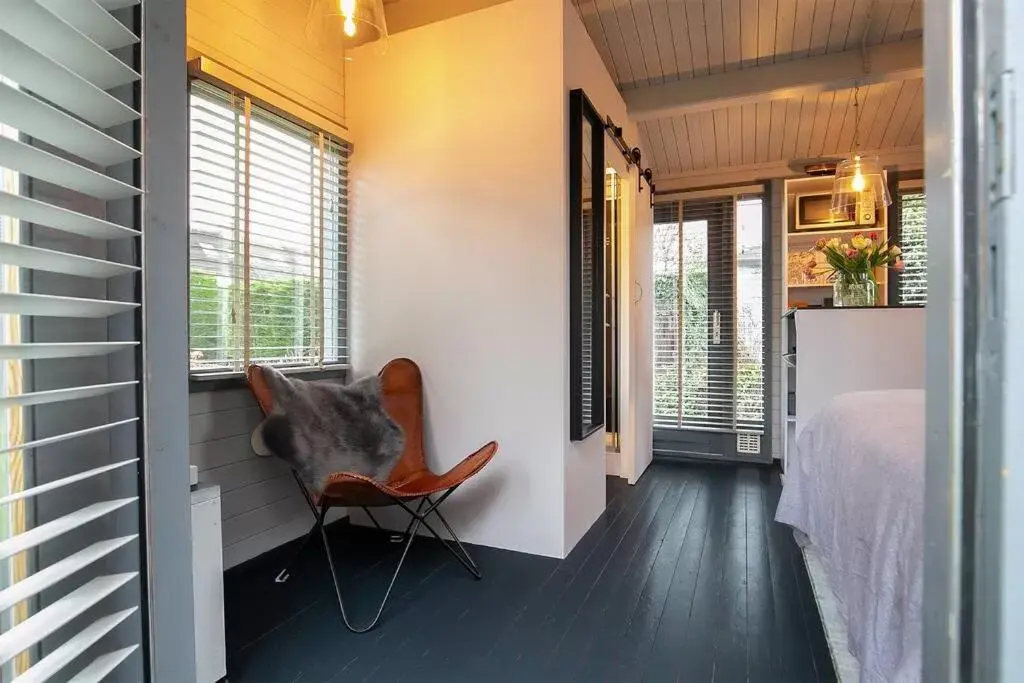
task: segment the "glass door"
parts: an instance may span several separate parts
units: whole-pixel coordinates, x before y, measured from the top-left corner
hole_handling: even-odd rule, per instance
[[[744,460],[770,460],[766,400],[765,358],[769,342],[765,322],[766,253],[764,200],[761,196],[725,196],[658,203],[655,207],[654,244],[655,316],[654,345],[654,447],[656,458],[734,458]]]

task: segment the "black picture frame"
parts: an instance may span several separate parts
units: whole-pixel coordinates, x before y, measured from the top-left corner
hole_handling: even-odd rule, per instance
[[[595,433],[604,425],[605,401],[604,393],[605,373],[604,350],[605,210],[605,129],[600,115],[582,90],[576,89],[569,92],[569,177],[568,181],[570,332],[570,437],[572,441],[581,441]]]

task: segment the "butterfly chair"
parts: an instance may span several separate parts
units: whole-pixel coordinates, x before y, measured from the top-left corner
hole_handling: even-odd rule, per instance
[[[396,359],[388,363],[380,372],[384,407],[390,416],[403,429],[405,442],[401,457],[386,481],[378,481],[356,473],[340,472],[331,475],[319,495],[308,488],[293,468],[292,474],[315,517],[314,524],[291,560],[275,579],[279,584],[288,581],[290,569],[314,536],[319,536],[323,544],[342,617],[347,628],[354,633],[366,633],[378,623],[409,550],[421,527],[425,528],[477,579],[481,578],[480,571],[438,508],[460,486],[485,466],[497,452],[498,444],[492,440],[444,474],[435,474],[426,464],[423,442],[423,401],[422,378],[418,366],[410,359]],[[369,507],[398,506],[411,516],[403,538],[404,546],[388,587],[371,621],[361,628],[353,626],[348,616],[324,525],[327,512],[334,507],[361,507],[379,530],[379,526]],[[261,367],[253,364],[247,371],[248,384],[264,414],[269,415],[273,407],[273,396]],[[438,519],[451,536],[452,543],[443,539],[427,519],[432,515]]]

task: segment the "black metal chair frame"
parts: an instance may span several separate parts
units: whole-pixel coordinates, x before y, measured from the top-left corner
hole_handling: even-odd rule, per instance
[[[391,538],[396,542],[404,542],[404,547],[387,589],[371,621],[362,627],[353,626],[346,611],[340,583],[324,524],[327,512],[331,506],[325,501],[318,506],[296,471],[292,470],[292,474],[316,520],[313,526],[282,571],[275,578],[275,583],[285,583],[290,577],[290,571],[314,536],[320,535],[331,573],[337,599],[344,623],[351,632],[359,634],[373,629],[379,621],[413,542],[421,526],[426,528],[462,565],[476,579],[482,579],[482,573],[438,508],[459,486],[444,491],[436,501],[428,495],[420,497],[415,510],[408,504],[413,499],[403,499],[390,496],[393,502],[405,510],[412,517],[403,535]],[[432,514],[436,515],[450,535],[454,544],[441,537],[426,519]],[[384,531],[367,507],[362,507],[378,530]]]

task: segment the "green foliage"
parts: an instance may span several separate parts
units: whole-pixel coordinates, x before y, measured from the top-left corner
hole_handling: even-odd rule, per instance
[[[189,312],[190,350],[194,356],[201,352],[203,360],[227,360],[223,348],[221,310],[221,290],[218,289],[215,275],[194,271],[190,273],[189,298],[190,307]]]
[[[250,281],[250,341],[252,361],[303,357],[308,354],[315,340],[314,333],[317,313],[311,284],[307,278],[296,277]],[[227,288],[218,287],[216,275],[195,271],[190,274],[190,351],[193,364],[205,367],[222,367],[241,362],[243,353],[244,297],[241,282]]]

